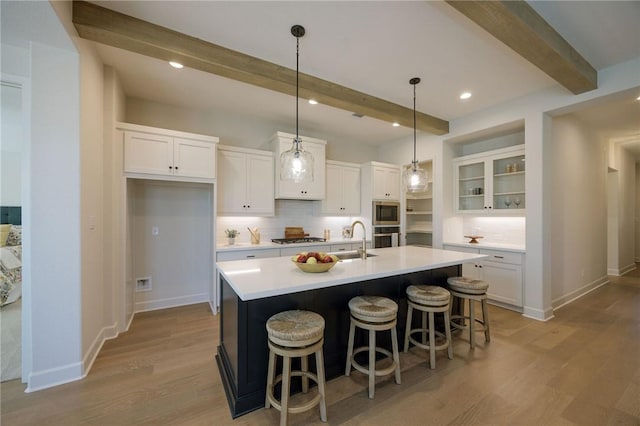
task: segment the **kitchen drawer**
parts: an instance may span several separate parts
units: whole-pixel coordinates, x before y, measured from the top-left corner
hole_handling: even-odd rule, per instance
[[[343,244],[332,244],[331,247],[330,251],[332,252],[345,251],[350,251],[355,249],[361,245],[359,244],[355,244],[356,248],[354,248],[354,244],[350,243],[345,243]]]
[[[220,262],[225,261],[244,260],[248,259],[261,258],[280,257],[280,249],[263,249],[261,250],[247,250],[231,251],[217,252],[216,260]]]
[[[297,245],[293,247],[288,247],[280,249],[280,256],[291,256],[299,253],[304,251],[307,252],[313,251],[314,252],[331,252],[331,245],[325,245],[303,246],[299,246]]]
[[[479,250],[476,248],[455,246],[445,245],[444,244],[443,249],[448,250],[459,252],[472,253],[479,253]]]
[[[490,256],[486,261],[496,262],[509,264],[520,265],[522,264],[522,255],[519,253],[500,251],[495,250],[479,249],[480,254],[484,254]]]

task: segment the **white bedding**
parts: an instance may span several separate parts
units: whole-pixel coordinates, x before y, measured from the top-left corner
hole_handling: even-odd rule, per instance
[[[14,302],[21,297],[22,271],[21,262],[22,246],[6,246],[0,248],[0,306],[4,306]]]

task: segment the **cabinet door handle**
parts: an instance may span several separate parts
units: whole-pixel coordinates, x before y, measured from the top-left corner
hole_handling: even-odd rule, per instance
[[[250,208],[250,205],[247,205],[247,208]]]
[[[171,166],[169,166],[169,169],[171,170],[174,168]]]
[[[178,170],[179,167],[177,166],[175,166],[175,170]]]

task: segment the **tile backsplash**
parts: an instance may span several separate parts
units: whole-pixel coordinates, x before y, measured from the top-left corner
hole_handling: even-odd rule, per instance
[[[525,245],[526,235],[526,217],[469,217],[464,217],[462,225],[463,229],[463,235],[476,235],[483,236],[483,242],[487,242],[511,244]]]
[[[337,240],[342,239],[342,227],[351,225],[354,220],[362,220],[367,226],[367,234],[372,231],[362,217],[356,216],[351,217],[321,216],[319,212],[319,201],[287,200],[275,200],[275,217],[251,217],[229,216],[218,216],[216,224],[217,225],[216,242],[220,244],[226,244],[225,228],[236,228],[240,233],[236,240],[238,242],[250,242],[250,234],[247,228],[259,227],[261,242],[268,242],[275,238],[284,238],[284,231],[286,226],[303,226],[305,232],[311,237],[323,237],[325,228],[330,230],[330,240]],[[362,227],[356,227],[353,239],[356,241],[362,238]]]

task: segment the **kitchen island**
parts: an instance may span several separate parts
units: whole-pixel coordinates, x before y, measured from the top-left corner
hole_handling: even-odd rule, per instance
[[[264,406],[268,355],[266,324],[267,319],[278,312],[293,309],[312,310],[325,318],[325,333],[324,352],[326,379],[344,374],[350,317],[348,303],[351,298],[360,295],[375,295],[389,297],[399,304],[397,328],[399,339],[403,339],[407,308],[405,291],[408,286],[414,284],[445,285],[448,277],[461,274],[461,264],[476,261],[487,256],[412,246],[368,250],[374,257],[342,261],[326,273],[303,273],[286,257],[217,262],[221,285],[220,343],[216,357],[232,416],[236,417]],[[389,336],[382,332],[378,340],[380,346],[390,346]]]

